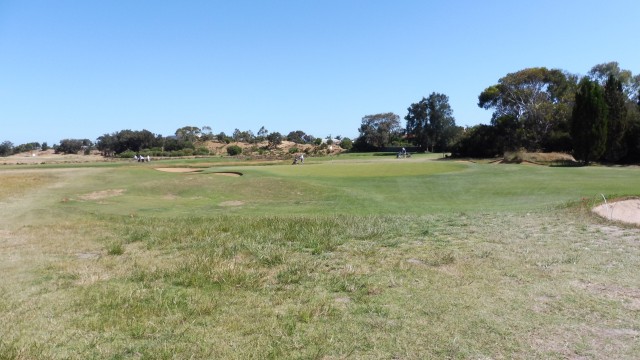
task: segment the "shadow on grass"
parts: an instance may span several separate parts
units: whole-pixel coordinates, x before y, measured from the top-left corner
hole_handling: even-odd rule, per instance
[[[574,161],[555,161],[551,163],[548,165],[551,167],[581,167],[585,166],[583,163]]]

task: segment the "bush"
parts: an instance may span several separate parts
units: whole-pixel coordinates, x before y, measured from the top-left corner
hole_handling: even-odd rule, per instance
[[[228,155],[232,156],[239,155],[242,153],[242,148],[236,145],[231,145],[227,147],[227,151]]]
[[[293,147],[288,150],[288,151],[290,154],[294,154],[299,152],[299,149],[297,147]]]
[[[346,150],[351,150],[353,146],[353,143],[351,139],[349,138],[344,138],[341,140],[340,147]]]
[[[205,147],[200,147],[195,151],[195,155],[209,155],[210,153],[210,151]]]
[[[137,155],[136,153],[130,150],[128,150],[116,155],[120,158],[132,158],[136,155]]]
[[[113,242],[107,245],[107,253],[110,255],[122,255],[124,252],[124,247],[122,243],[120,242]]]
[[[9,141],[5,141],[0,144],[0,156],[8,156],[12,154],[13,148],[13,144]]]

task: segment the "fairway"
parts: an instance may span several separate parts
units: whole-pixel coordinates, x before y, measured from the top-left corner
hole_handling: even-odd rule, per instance
[[[462,162],[417,155],[409,159],[356,155],[332,158],[307,158],[303,164],[216,161],[211,159],[132,164],[0,167],[0,272],[0,359],[259,358],[369,358],[373,359],[464,358],[634,358],[638,353],[640,294],[640,229],[606,221],[590,213],[590,208],[606,199],[640,196],[640,170],[636,167],[553,167]],[[198,172],[159,171],[155,168],[189,168]]]
[[[467,168],[464,164],[452,162],[439,162],[431,161],[425,164],[425,161],[413,161],[405,159],[400,161],[395,159],[385,159],[376,161],[364,161],[360,160],[323,162],[315,163],[307,163],[306,165],[294,166],[283,165],[266,167],[262,169],[262,173],[290,177],[319,178],[358,178],[362,179],[371,178],[376,178],[422,176],[426,176],[461,171]]]

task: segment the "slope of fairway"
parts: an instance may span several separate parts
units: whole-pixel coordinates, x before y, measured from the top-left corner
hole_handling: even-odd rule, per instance
[[[66,212],[122,214],[147,214],[165,217],[186,216],[197,214],[213,215],[219,213],[255,214],[419,214],[474,212],[540,211],[586,198],[593,199],[615,195],[637,195],[640,191],[637,180],[640,175],[640,169],[595,167],[567,168],[515,165],[499,165],[464,163],[448,161],[385,161],[340,161],[306,164],[302,166],[281,165],[265,166],[232,166],[205,168],[201,173],[163,173],[148,167],[123,167],[100,171],[100,177],[79,177],[64,187],[53,189],[51,194],[59,199],[55,206]],[[230,171],[242,173],[240,177],[214,176],[214,172]]]
[[[424,176],[461,171],[467,168],[467,164],[450,162],[423,161],[419,162],[411,161],[397,161],[381,160],[376,162],[368,161],[342,161],[315,163],[298,166],[281,165],[259,168],[260,173],[292,178],[296,178],[300,177],[309,178],[384,178],[393,177]]]
[[[241,168],[246,175],[244,181],[249,183],[258,178],[265,183],[276,182],[290,190],[280,194],[278,205],[268,208],[273,212],[287,211],[377,214],[417,214],[477,211],[526,211],[541,210],[586,198],[616,195],[634,195],[640,193],[640,187],[636,181],[640,173],[639,169],[603,168],[569,168],[511,165],[497,165],[430,161],[432,162],[372,163],[348,162],[306,166],[279,166],[260,168]],[[274,188],[267,185],[254,190],[252,202],[261,203],[261,192]]]

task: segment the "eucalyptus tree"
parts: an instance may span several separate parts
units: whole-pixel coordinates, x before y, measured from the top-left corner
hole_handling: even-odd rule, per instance
[[[302,144],[306,143],[306,139],[307,135],[304,131],[300,130],[295,130],[297,131],[292,131],[286,136],[286,140],[289,141],[293,142],[297,144]]]
[[[272,132],[267,135],[266,138],[268,142],[268,147],[273,148],[274,148],[281,144],[283,140],[283,137],[281,133],[277,132]]]
[[[411,104],[405,117],[406,122],[406,133],[416,145],[427,151],[444,151],[455,134],[456,127],[452,109],[450,105],[448,96],[438,93],[433,92],[428,98],[422,98],[419,102]]]
[[[557,69],[548,69],[544,67],[522,69],[514,73],[510,73],[498,80],[498,84],[487,87],[479,96],[478,106],[485,109],[493,109],[492,124],[497,125],[502,124],[511,131],[512,147],[523,147],[533,151],[549,147],[549,140],[552,133],[563,130],[570,117],[577,77]]]
[[[269,133],[269,131],[264,127],[266,126],[260,126],[262,127],[258,130],[257,135],[255,140],[258,142],[264,141]]]
[[[359,141],[371,146],[378,148],[386,146],[390,144],[395,140],[401,139],[402,129],[400,125],[399,116],[390,112],[371,115],[367,115],[363,117],[359,131],[360,134]]]
[[[596,81],[602,86],[604,86],[611,75],[620,82],[625,96],[632,101],[634,96],[640,89],[640,75],[633,75],[632,71],[625,69],[621,69],[618,62],[609,62],[596,65],[592,67],[588,74],[592,79]]]
[[[192,142],[196,141],[201,135],[202,134],[202,130],[198,127],[192,126],[185,126],[176,130],[175,135],[178,139],[179,140],[183,140],[187,141]]]

